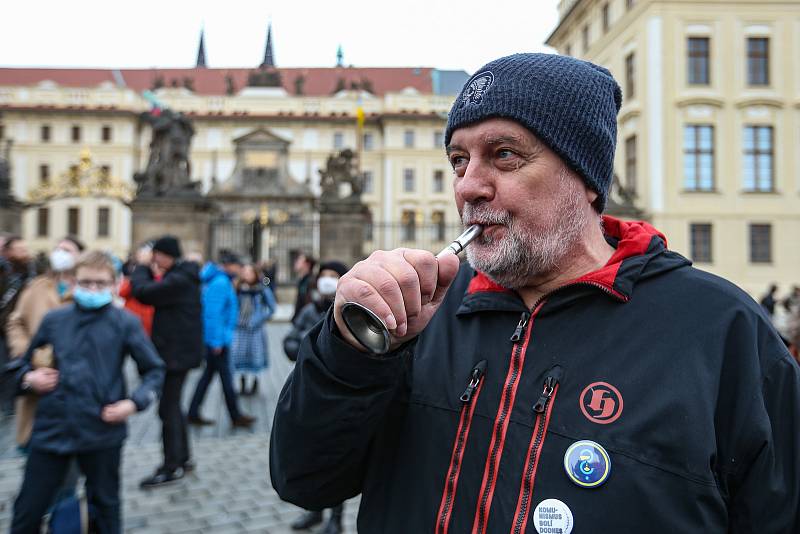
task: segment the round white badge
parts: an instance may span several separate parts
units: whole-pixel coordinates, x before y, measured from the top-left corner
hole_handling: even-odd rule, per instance
[[[533,518],[534,526],[539,534],[571,534],[574,524],[573,516],[568,506],[563,502],[557,499],[546,499],[538,504],[533,511]]]

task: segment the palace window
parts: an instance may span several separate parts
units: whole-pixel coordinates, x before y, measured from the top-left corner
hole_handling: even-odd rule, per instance
[[[433,177],[433,193],[440,193],[444,192],[444,171],[440,170],[435,170]]]
[[[362,138],[363,146],[363,151],[369,151],[374,149],[374,135],[371,133],[364,133]]]
[[[71,128],[71,138],[72,142],[77,143],[81,142],[81,127],[78,125],[73,125]]]
[[[747,38],[747,68],[748,84],[752,86],[760,86],[769,84],[769,38],[758,37],[760,38]]]
[[[750,234],[750,263],[772,263],[772,255],[771,224],[750,224],[749,228]]]
[[[689,37],[687,44],[687,66],[688,70],[687,75],[688,83],[692,85],[708,85],[710,82],[710,55],[709,38],[705,37]]]
[[[403,191],[409,193],[415,191],[415,174],[413,169],[404,169],[403,174]]]
[[[635,95],[635,57],[633,51],[625,57],[625,90],[626,94],[623,96],[627,99],[632,99]]]
[[[582,43],[583,53],[586,54],[589,49],[589,25],[585,24],[582,29]]]
[[[434,131],[433,140],[433,144],[434,148],[439,149],[444,148],[444,132],[440,130],[436,130],[438,131]]]
[[[712,263],[712,225],[707,223],[692,223],[690,226],[690,253],[692,261],[697,262],[708,263]]]
[[[633,193],[636,191],[637,175],[637,140],[635,134],[625,139],[625,188],[628,192]]]
[[[37,209],[37,237],[49,237],[49,209],[45,207]]]
[[[67,233],[70,235],[76,236],[80,235],[80,208],[76,207],[69,207],[67,215]]]
[[[710,125],[685,125],[684,130],[684,188],[689,191],[714,191],[714,128]]]
[[[344,148],[344,136],[342,132],[335,132],[333,135],[333,148],[337,150],[340,150]]]
[[[610,8],[608,3],[605,3],[603,6],[601,11],[603,32],[606,33],[610,30]]]
[[[374,177],[372,171],[367,170],[362,172],[363,184],[363,193],[368,194],[374,193]]]
[[[773,143],[773,128],[769,126],[744,126],[744,163],[743,168],[744,190],[751,192],[770,192],[774,190],[773,169],[774,152]]]
[[[413,148],[415,143],[415,134],[413,130],[406,130],[404,133],[404,148]]]
[[[112,130],[111,126],[107,125],[104,125],[101,130],[101,136],[102,142],[106,143],[110,143],[112,140]]]
[[[416,215],[414,210],[403,210],[401,218],[401,239],[404,241],[414,241],[416,238]]]
[[[41,184],[46,184],[50,182],[50,172],[49,165],[45,164],[41,164],[39,167],[39,180]]]
[[[40,129],[40,138],[41,142],[50,142],[51,138],[51,129],[50,125],[42,125]]]
[[[97,238],[106,238],[110,236],[110,208],[106,207],[99,207],[97,214],[98,215],[97,222]]]
[[[433,236],[435,241],[441,242],[446,239],[445,233],[446,235],[445,213],[442,211],[433,211],[431,218],[433,225]]]

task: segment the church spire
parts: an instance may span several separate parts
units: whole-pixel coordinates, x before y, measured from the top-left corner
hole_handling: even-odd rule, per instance
[[[207,68],[206,61],[206,57],[204,41],[204,29],[201,29],[200,39],[199,44],[196,63],[196,68]]]
[[[275,63],[273,53],[272,39],[271,28],[271,21],[268,26],[267,40],[265,50],[264,58],[262,63],[259,67],[275,67]]]
[[[341,44],[339,44],[337,51],[336,58],[337,56],[337,61],[336,66],[338,67],[342,67],[343,65],[343,50]]]

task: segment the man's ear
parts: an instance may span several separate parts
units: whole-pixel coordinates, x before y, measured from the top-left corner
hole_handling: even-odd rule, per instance
[[[599,196],[599,194],[593,190],[586,186],[585,190],[587,202],[592,205]]]

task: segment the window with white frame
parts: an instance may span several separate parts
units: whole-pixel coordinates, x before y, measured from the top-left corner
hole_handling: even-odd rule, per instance
[[[691,124],[684,126],[684,188],[688,191],[713,191],[715,187],[714,172],[714,129],[712,125]]]
[[[772,126],[746,125],[744,129],[743,147],[744,151],[743,170],[744,190],[751,192],[770,192],[774,191],[773,167],[774,155],[773,132]]]

